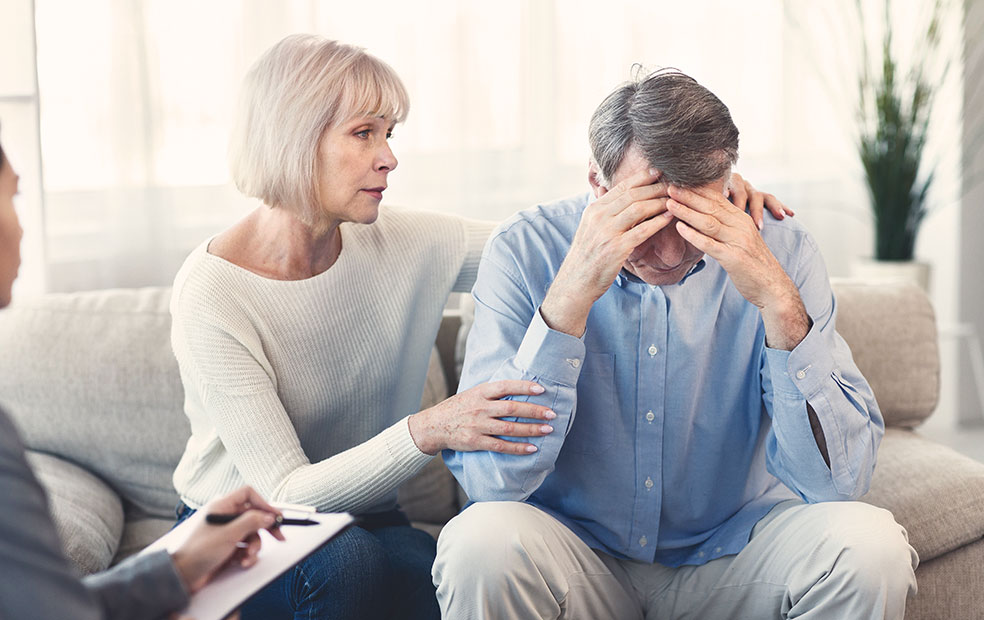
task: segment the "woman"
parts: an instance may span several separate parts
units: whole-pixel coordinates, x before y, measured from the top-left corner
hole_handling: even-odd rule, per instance
[[[245,487],[209,504],[209,511],[245,513],[225,526],[200,526],[172,556],[162,551],[132,558],[108,571],[79,580],[70,567],[49,514],[45,493],[27,464],[23,446],[10,419],[0,409],[0,497],[4,497],[4,507],[0,514],[0,564],[3,568],[3,577],[0,581],[0,618],[31,618],[38,619],[157,618],[185,606],[191,593],[203,587],[216,572],[231,560],[247,567],[255,563],[260,542],[256,533],[259,528],[272,528],[277,510],[271,507],[251,489]],[[8,306],[20,262],[19,246],[22,234],[12,199],[17,193],[18,179],[0,144],[0,308]],[[243,550],[238,545],[242,540],[248,543]],[[280,539],[281,534],[275,529],[271,532]]]
[[[529,454],[530,443],[502,441],[495,436],[529,437],[552,431],[544,422],[554,417],[544,406],[498,400],[503,396],[536,394],[543,390],[529,381],[484,385],[418,413],[427,363],[449,292],[469,288],[490,226],[439,215],[380,210],[379,204],[396,161],[387,142],[394,125],[406,116],[409,98],[393,69],[361,50],[312,36],[291,36],[276,45],[257,61],[247,76],[231,148],[233,176],[241,192],[264,203],[244,219],[193,251],[176,277],[172,301],[172,343],[181,371],[192,435],[173,478],[188,514],[215,495],[248,482],[272,500],[315,506],[320,511],[347,511],[360,516],[362,522],[279,579],[244,606],[244,618],[310,617],[339,618],[440,617],[429,572],[436,548],[432,537],[412,527],[396,506],[396,489],[444,448]],[[539,420],[531,425],[498,420],[507,415]]]
[[[479,386],[418,413],[427,363],[448,293],[470,290],[490,225],[435,214],[392,211],[379,206],[396,159],[388,144],[391,131],[407,115],[408,97],[392,68],[357,48],[313,36],[294,35],[267,50],[247,74],[231,146],[232,173],[240,192],[263,202],[245,218],[193,251],[176,277],[172,301],[172,343],[181,371],[192,435],[173,478],[187,515],[214,495],[246,482],[274,500],[315,506],[319,511],[346,511],[361,516],[360,523],[257,595],[243,607],[244,618],[438,618],[430,571],[436,547],[433,538],[411,526],[396,505],[396,489],[443,449],[497,451],[529,459],[536,448],[522,439],[551,432],[552,411],[522,401],[543,388],[528,382],[503,382]],[[521,417],[529,422],[506,422],[504,416]]]

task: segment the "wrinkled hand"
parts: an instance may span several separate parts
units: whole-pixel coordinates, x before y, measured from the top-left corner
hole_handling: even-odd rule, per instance
[[[771,194],[758,191],[745,179],[739,173],[733,173],[727,187],[729,201],[739,209],[748,213],[758,229],[762,230],[764,221],[763,216],[766,207],[776,219],[782,220],[786,216],[795,216],[793,210],[787,207],[777,198]]]
[[[190,592],[194,593],[206,584],[218,571],[231,562],[235,562],[244,567],[252,566],[256,562],[261,543],[258,534],[259,529],[268,529],[275,538],[284,540],[283,535],[275,525],[275,517],[281,515],[280,511],[270,505],[250,487],[245,486],[230,494],[212,501],[201,508],[203,513],[240,513],[239,517],[227,524],[221,525],[206,524],[203,519],[179,549],[172,554],[172,559],[179,574]]]
[[[627,178],[585,208],[570,248],[540,309],[544,321],[553,329],[578,337],[584,333],[587,316],[593,303],[607,291],[632,251],[671,222],[672,216],[666,211],[667,184],[658,182],[659,172],[652,170],[643,170]]]
[[[771,347],[790,350],[804,338],[809,329],[810,323],[797,288],[765,243],[750,216],[710,188],[687,189],[671,186],[669,192],[671,199],[667,201],[667,210],[679,220],[675,226],[682,237],[721,264],[740,293],[761,310],[766,329],[766,339]]]
[[[481,384],[447,399],[439,404],[411,416],[409,421],[411,436],[421,451],[432,455],[444,449],[460,451],[490,451],[511,454],[528,454],[536,451],[536,447],[528,443],[503,440],[496,436],[523,437],[538,437],[551,433],[554,427],[542,423],[515,422],[499,419],[505,417],[514,417],[548,421],[557,416],[546,407],[527,402],[500,399],[512,395],[524,396],[543,394],[544,388],[532,382],[516,380],[505,380]]]

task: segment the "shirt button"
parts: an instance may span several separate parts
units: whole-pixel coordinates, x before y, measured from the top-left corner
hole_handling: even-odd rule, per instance
[[[716,547],[714,551],[716,552],[714,553],[721,553],[722,549],[721,547]]]
[[[658,352],[658,351],[657,347],[653,344],[648,348],[648,352],[650,356],[655,356]]]
[[[646,413],[645,417],[647,421],[652,422],[655,418],[654,414],[651,410]]]
[[[797,378],[803,380],[806,376],[806,372],[803,370],[799,370],[796,374]]]
[[[574,358],[570,358],[566,360],[570,365],[571,367],[576,369],[580,367],[581,363],[580,359]]]
[[[653,488],[654,484],[653,479],[652,481],[651,477],[647,477],[647,478],[644,484],[647,489],[649,489]]]
[[[639,540],[639,544],[642,548],[646,546],[648,542],[646,536],[642,536]]]

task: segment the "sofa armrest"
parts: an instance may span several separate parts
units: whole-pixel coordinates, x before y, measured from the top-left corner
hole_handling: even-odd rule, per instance
[[[908,532],[911,544],[919,554],[921,561],[925,562],[984,537],[984,464],[962,455],[951,449],[927,439],[912,430],[889,428],[882,442],[870,490],[861,500],[888,509]]]

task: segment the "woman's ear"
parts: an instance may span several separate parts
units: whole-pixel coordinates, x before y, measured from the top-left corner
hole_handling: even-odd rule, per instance
[[[589,163],[588,176],[588,180],[593,192],[595,198],[599,198],[609,191],[606,186],[602,184],[602,175],[600,169],[593,159]]]

